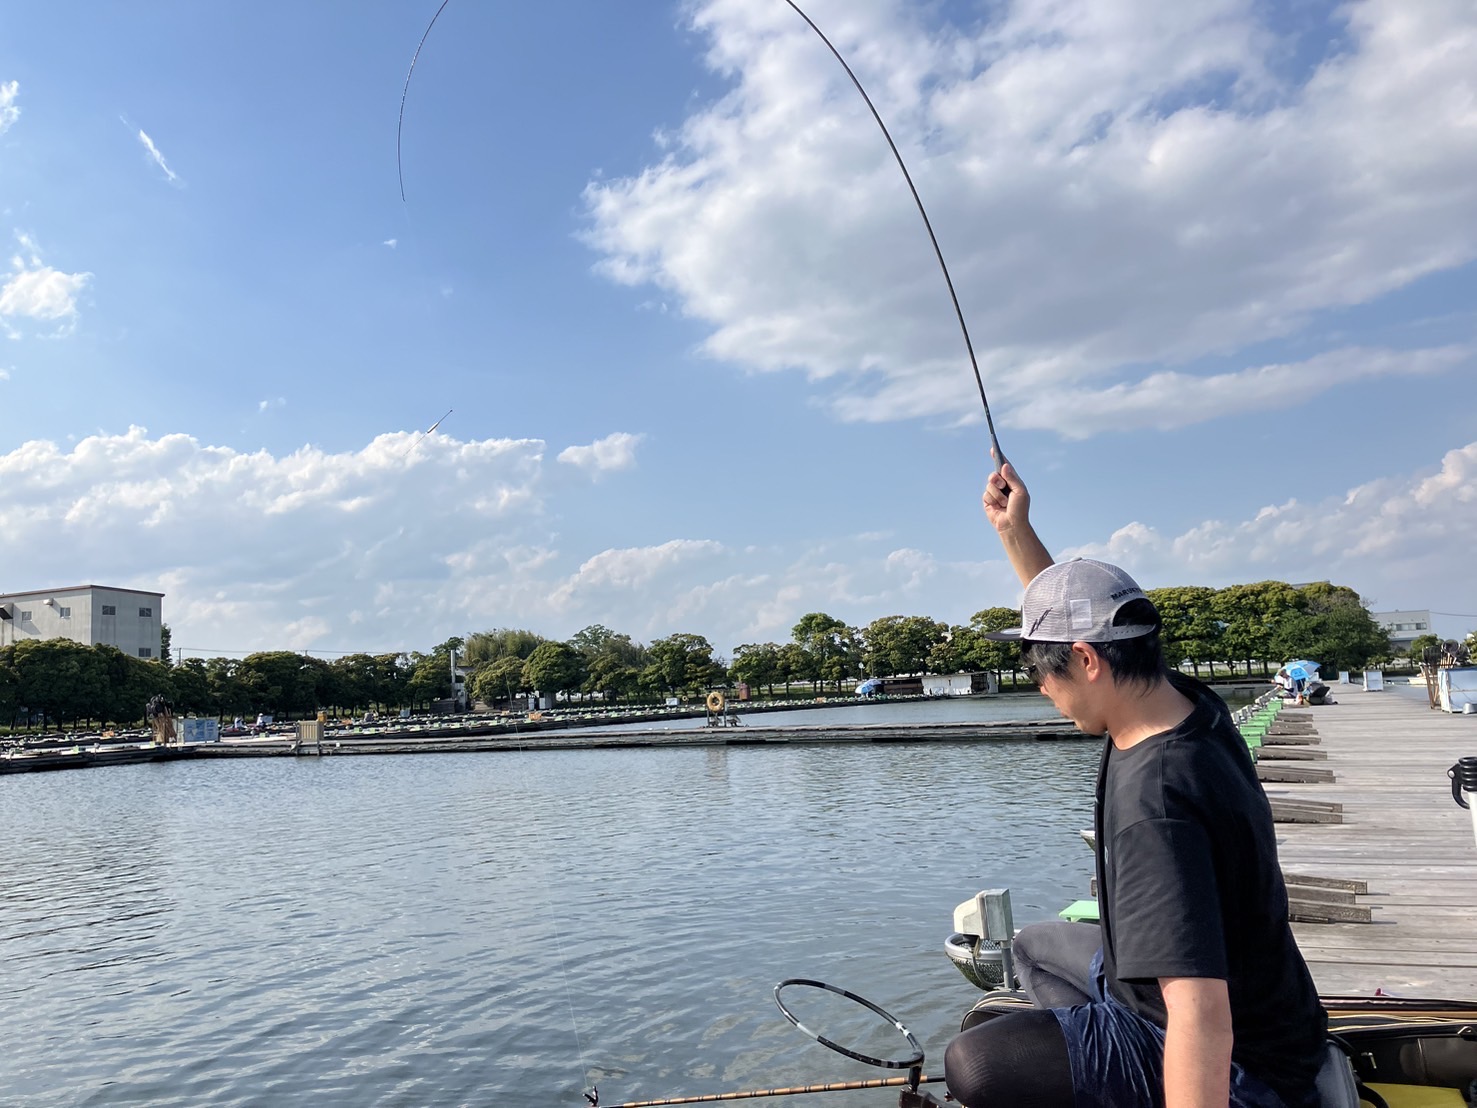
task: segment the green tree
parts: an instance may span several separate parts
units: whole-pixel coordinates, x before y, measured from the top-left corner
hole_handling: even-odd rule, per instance
[[[521,660],[527,660],[538,646],[547,640],[529,629],[499,628],[493,630],[471,634],[466,639],[462,649],[464,664],[474,669],[508,656],[516,657]]]
[[[735,650],[735,655],[730,666],[730,672],[734,680],[743,682],[755,688],[766,686],[772,697],[775,682],[781,679],[780,648],[776,643],[743,644]]]
[[[931,648],[927,661],[928,670],[933,673],[942,674],[952,674],[962,672],[965,668],[965,657],[973,634],[967,626],[949,627],[941,639]]]
[[[705,637],[695,634],[679,633],[652,642],[647,649],[648,663],[641,675],[641,684],[652,691],[672,693],[706,688],[723,680],[726,671],[713,661],[711,645]]]
[[[841,681],[856,677],[859,672],[861,657],[857,631],[840,620],[825,613],[815,612],[803,616],[792,629],[792,639],[806,655],[805,674],[812,682],[830,681],[839,689]]]
[[[948,630],[947,626],[928,617],[895,615],[873,620],[863,631],[867,672],[877,676],[921,673],[926,672],[930,654]]]
[[[409,656],[403,653],[375,655],[374,699],[378,708],[409,706],[411,702],[410,681],[413,670]]]
[[[1407,652],[1409,658],[1417,664],[1421,663],[1426,651],[1432,649],[1439,649],[1442,644],[1440,637],[1433,634],[1425,634],[1416,637],[1412,642]]]
[[[276,715],[311,712],[317,708],[316,668],[310,658],[292,651],[266,651],[250,654],[242,660],[236,675],[251,692],[251,704],[249,710],[268,711]]]
[[[18,698],[18,680],[14,665],[14,644],[0,645],[0,724],[10,726],[14,724],[19,703]]]
[[[21,706],[33,712],[42,712],[43,725],[48,718],[59,724],[100,713],[107,695],[105,671],[99,656],[92,648],[68,639],[35,640],[28,639],[14,645],[13,664],[17,680],[17,698]]]
[[[560,694],[578,690],[585,678],[585,663],[578,650],[566,643],[556,642],[544,642],[535,649],[523,666],[523,683],[525,687],[536,689],[543,695],[556,697]]]
[[[1196,676],[1200,676],[1200,665],[1214,662],[1219,656],[1222,628],[1215,606],[1216,590],[1203,586],[1177,586],[1150,590],[1146,594],[1159,612],[1162,622],[1161,640],[1165,657],[1171,666],[1177,667],[1186,660],[1190,663]]]
[[[103,676],[101,695],[95,703],[80,706],[88,718],[94,718],[103,724],[113,723],[122,726],[130,726],[143,721],[147,704],[157,694],[174,703],[174,670],[159,665],[153,660],[135,658],[112,646],[99,643],[91,648],[97,656],[97,665]]]
[[[807,671],[811,661],[810,656],[797,644],[792,642],[780,646],[776,661],[776,681],[783,681],[787,690],[793,680],[813,680]]]
[[[471,693],[473,699],[490,705],[504,699],[511,705],[515,694],[526,689],[523,677],[525,662],[515,655],[507,655],[479,668],[472,680]]]
[[[197,657],[185,658],[171,670],[171,679],[174,689],[173,700],[177,715],[194,714],[198,716],[218,716],[220,711],[211,694],[207,668],[205,660]]]
[[[328,664],[335,675],[334,686],[339,706],[353,712],[372,707],[376,699],[376,687],[378,664],[373,656],[362,653],[341,656]]]
[[[434,701],[449,699],[452,689],[449,657],[433,651],[430,655],[413,651],[409,656],[409,672],[403,694],[411,707],[428,706]]]
[[[628,635],[615,633],[602,625],[594,624],[581,630],[569,642],[578,651],[584,663],[586,676],[581,688],[582,693],[597,693],[608,699],[632,695],[639,686],[640,673],[647,663],[646,648],[632,640]]]
[[[967,667],[995,673],[997,684],[1003,683],[1004,674],[1007,670],[1013,673],[1019,670],[1021,649],[1017,642],[996,641],[985,638],[986,634],[1021,626],[1022,619],[1020,610],[1004,607],[993,607],[976,612],[971,618],[969,628],[972,633],[964,659]]]
[[[1257,583],[1234,585],[1217,591],[1212,604],[1215,617],[1223,626],[1218,660],[1234,665],[1236,661],[1245,662],[1247,677],[1251,676],[1253,661],[1261,662],[1264,674],[1270,673],[1267,663],[1279,654],[1273,640],[1282,624],[1302,609],[1303,600],[1298,591],[1284,582],[1264,581]]]
[[[234,716],[250,713],[253,709],[253,698],[255,691],[242,674],[242,666],[238,660],[221,657],[215,657],[204,662],[209,694],[216,711],[225,716]]]
[[[172,634],[170,626],[166,623],[161,625],[159,662],[168,667],[173,664],[172,651]]]
[[[1273,640],[1279,658],[1304,657],[1321,663],[1324,671],[1330,673],[1340,670],[1358,670],[1387,658],[1390,650],[1388,635],[1374,620],[1355,590],[1325,582],[1318,582],[1299,589],[1299,608],[1284,620]]]

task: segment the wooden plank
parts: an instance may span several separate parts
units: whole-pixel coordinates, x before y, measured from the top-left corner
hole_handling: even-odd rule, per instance
[[[1331,782],[1336,779],[1333,770],[1278,764],[1269,765],[1259,761],[1256,769],[1258,780],[1265,782],[1288,782],[1311,783]]]
[[[1273,822],[1285,824],[1341,824],[1344,818],[1339,812],[1311,809],[1290,809],[1280,808],[1274,805],[1272,809]]]
[[[1343,878],[1319,876],[1297,873],[1290,873],[1284,869],[1283,874],[1284,881],[1290,885],[1341,890],[1355,894],[1368,894],[1368,885],[1367,881]]]
[[[1296,884],[1288,881],[1287,886],[1287,895],[1292,900],[1331,904],[1352,905],[1357,903],[1355,892],[1342,889],[1318,886]]]
[[[1371,908],[1354,905],[1345,905],[1305,900],[1289,901],[1289,919],[1296,922],[1313,923],[1342,923],[1363,924],[1372,923]]]
[[[1295,746],[1283,747],[1267,744],[1262,745],[1259,756],[1261,760],[1290,760],[1303,761],[1326,760],[1329,756],[1327,752],[1309,747],[1299,747]]]

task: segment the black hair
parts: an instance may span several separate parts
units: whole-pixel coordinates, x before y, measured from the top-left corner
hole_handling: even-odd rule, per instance
[[[1137,599],[1125,604],[1115,615],[1113,626],[1152,625],[1153,630],[1138,637],[1090,644],[1107,666],[1116,681],[1141,687],[1147,693],[1159,680],[1168,678],[1170,671],[1164,657],[1160,636],[1160,617],[1148,599]],[[1022,660],[1025,665],[1042,673],[1064,678],[1069,674],[1072,655],[1070,642],[1035,641],[1027,640],[1023,644]]]

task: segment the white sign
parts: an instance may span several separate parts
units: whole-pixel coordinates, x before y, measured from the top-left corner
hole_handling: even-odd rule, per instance
[[[176,720],[177,730],[181,741],[186,744],[197,743],[210,743],[219,741],[218,721],[214,719],[187,718],[183,720]]]
[[[1379,670],[1366,670],[1364,673],[1364,692],[1384,691],[1383,672]]]

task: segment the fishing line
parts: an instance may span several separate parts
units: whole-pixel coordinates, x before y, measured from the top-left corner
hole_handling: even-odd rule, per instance
[[[868,93],[843,55],[811,18],[794,0],[784,0],[817,35],[840,64],[863,99],[882,133],[903,175],[921,217],[946,284],[950,298],[963,338],[984,411],[994,462],[994,470],[997,474],[1006,460],[1000,448],[981,372],[963,311],[940,245],[929,216],[909,170],[890,132]],[[401,151],[401,143],[405,106],[409,86],[420,51],[440,15],[451,1],[443,0],[426,29],[417,47],[404,83],[397,130],[396,156],[402,202],[406,201]]]

